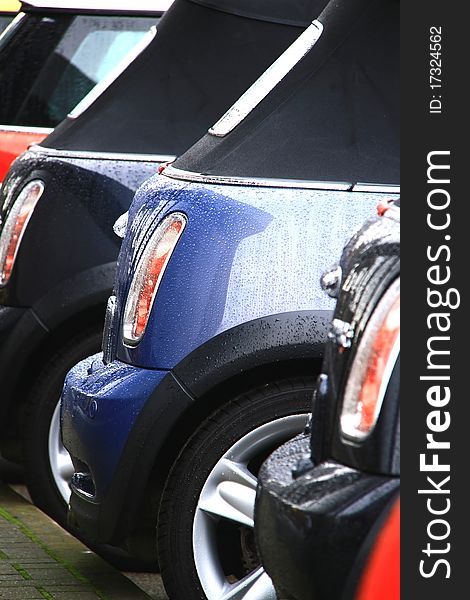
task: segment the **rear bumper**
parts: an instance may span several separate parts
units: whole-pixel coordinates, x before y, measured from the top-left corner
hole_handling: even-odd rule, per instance
[[[139,522],[139,512],[155,459],[176,421],[192,400],[175,380],[171,372],[145,369],[115,361],[105,366],[102,362],[101,355],[97,354],[77,364],[68,374],[63,391],[61,412],[63,443],[72,456],[76,471],[85,473],[86,488],[81,489],[79,480],[72,487],[69,521],[72,527],[91,540],[103,543],[120,544],[133,529],[133,524]]]
[[[265,462],[259,477],[255,524],[257,542],[263,565],[273,580],[279,596],[299,600],[325,600],[333,598],[342,598],[346,588],[350,585],[350,578],[362,544],[371,528],[399,489],[399,478],[371,475],[331,461],[307,469],[295,479],[291,472],[309,453],[309,437],[303,436],[286,443]]]
[[[80,470],[88,468],[95,487],[94,502],[100,502],[104,497],[116,470],[126,442],[133,425],[145,402],[168,372],[164,371],[142,369],[116,361],[104,366],[99,353],[78,363],[68,374],[63,391],[61,413],[63,442],[76,464],[81,464]]]

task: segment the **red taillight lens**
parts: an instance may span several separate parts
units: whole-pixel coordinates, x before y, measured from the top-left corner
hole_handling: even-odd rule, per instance
[[[44,190],[44,182],[37,180],[29,183],[24,187],[11,208],[2,230],[0,237],[0,286],[6,285],[11,275],[22,238],[36,205]]]
[[[129,292],[124,312],[123,325],[123,337],[125,344],[136,345],[144,334],[156,294],[167,265],[187,222],[186,216],[181,213],[172,213],[161,222],[147,244],[137,266]]]
[[[345,391],[341,416],[341,429],[344,436],[356,441],[362,440],[371,433],[377,421],[390,378],[400,350],[400,282],[398,279],[387,291],[381,299],[369,320],[363,334],[353,361]]]

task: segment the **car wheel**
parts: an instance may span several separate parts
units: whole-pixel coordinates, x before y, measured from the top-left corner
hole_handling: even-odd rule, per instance
[[[100,350],[102,334],[96,327],[71,338],[48,363],[34,384],[25,406],[23,429],[23,460],[26,483],[33,502],[63,527],[69,529],[67,522],[68,503],[70,496],[70,483],[74,470],[70,456],[62,443],[60,428],[60,397],[66,373],[78,362]],[[105,544],[96,544],[82,537],[78,531],[71,532],[117,569],[132,571],[156,571],[155,562],[134,557],[124,550]]]
[[[60,432],[60,397],[65,377],[69,369],[85,357],[99,351],[102,333],[94,328],[70,339],[47,364],[33,385],[25,406],[22,443],[26,483],[33,502],[57,521],[61,525],[65,526],[70,495],[70,481],[73,474],[73,466],[69,455],[62,443]]]
[[[221,600],[248,598],[255,600],[275,599],[275,592],[270,579],[261,567],[254,542],[253,518],[258,470],[267,456],[282,443],[302,431],[306,423],[314,385],[314,378],[292,378],[265,385],[236,397],[215,412],[201,424],[183,448],[172,468],[163,491],[158,520],[158,548],[159,562],[164,583],[170,598]]]

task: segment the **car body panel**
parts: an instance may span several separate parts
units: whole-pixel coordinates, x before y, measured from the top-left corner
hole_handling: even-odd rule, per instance
[[[374,600],[378,597],[382,600],[399,600],[400,596],[400,499],[398,498],[391,507],[387,506],[383,515],[362,548],[358,568],[360,575],[356,576],[359,582],[354,581],[352,585],[356,588],[355,600]]]
[[[124,444],[138,414],[148,397],[166,375],[166,371],[149,370],[145,371],[122,363],[115,363],[108,369],[93,369],[93,363],[99,361],[99,354],[80,363],[74,373],[68,377],[64,390],[64,398],[67,398],[70,389],[76,386],[76,382],[85,382],[75,400],[72,411],[67,414],[66,426],[63,433],[72,444],[79,447],[77,454],[88,465],[92,465],[94,478],[100,482],[96,499],[100,500],[114,473]],[[95,445],[80,446],[85,430],[91,427],[96,431]],[[99,463],[91,459],[96,452],[102,457]],[[109,451],[103,453],[100,449],[102,443]],[[130,394],[133,398],[131,407],[129,403]],[[117,452],[117,444],[122,447]]]
[[[21,6],[21,4],[19,0],[0,0],[0,12],[10,13],[14,13],[18,12]]]
[[[278,363],[278,370],[296,368],[303,364],[307,370],[321,360],[329,312],[302,311],[274,315],[249,322],[222,333],[196,349],[164,377],[147,398],[138,415],[131,400],[120,406],[118,417],[133,423],[130,435],[118,441],[101,416],[101,405],[105,416],[112,409],[114,393],[88,399],[97,401],[92,426],[97,438],[109,439],[109,453],[114,446],[114,472],[106,474],[106,486],[97,481],[96,492],[100,497],[91,501],[74,493],[71,499],[72,513],[70,517],[76,526],[90,538],[106,540],[112,543],[121,543],[140,525],[142,504],[148,501],[148,487],[159,489],[165,481],[172,463],[187,438],[187,433],[210,411],[212,404],[203,400],[229,381],[231,386],[252,371],[263,367],[269,371],[274,363]],[[73,448],[75,457],[94,475],[103,469],[98,455],[89,451],[90,428],[86,418],[75,405],[75,394],[83,399],[83,391],[89,389],[86,379],[99,377],[106,387],[119,393],[127,384],[120,372],[126,373],[129,365],[116,360],[106,365],[102,363],[102,355],[97,355],[82,362],[66,381],[62,406],[62,425],[64,444]],[[138,383],[140,377],[157,378],[162,371],[133,367]]]
[[[61,160],[60,155],[50,156],[37,147],[26,153],[14,163],[3,191],[7,195],[15,195],[28,181],[39,178],[47,184],[47,190],[28,227],[28,242],[20,246],[12,276],[7,286],[0,288],[0,305],[2,309],[4,327],[0,337],[0,379],[3,383],[0,411],[5,417],[0,420],[2,435],[16,421],[6,417],[9,411],[17,408],[14,402],[15,392],[25,382],[24,371],[31,372],[38,363],[37,358],[53,331],[59,330],[75,317],[77,328],[81,324],[77,317],[95,310],[99,316],[113,285],[120,241],[110,226],[127,208],[138,185],[155,172],[156,164],[152,162],[126,160],[127,168],[123,169],[120,161],[76,158]],[[17,307],[28,307],[25,317],[14,323],[7,317],[7,313],[16,314]],[[37,279],[37,270],[41,264],[49,264],[53,255],[56,269],[44,268],[41,277]],[[54,217],[61,215],[61,227],[57,226]],[[31,243],[35,248],[34,257],[30,253]],[[62,185],[65,175],[68,185]],[[75,252],[77,247],[83,250],[79,253]]]
[[[387,203],[385,216],[370,218],[349,242],[343,253],[340,263],[343,274],[343,282],[335,310],[335,316],[346,323],[351,323],[354,333],[351,347],[345,350],[333,337],[325,350],[325,377],[319,389],[315,410],[320,414],[316,420],[318,428],[312,436],[312,455],[317,462],[333,457],[339,462],[352,467],[390,476],[400,476],[400,421],[399,386],[400,356],[398,355],[392,369],[376,426],[372,433],[359,443],[346,440],[338,425],[341,412],[341,404],[348,382],[354,375],[353,366],[365,328],[379,301],[400,277],[400,208]]]
[[[399,479],[359,471],[331,460],[299,473],[295,472],[300,462],[309,456],[309,436],[301,436],[285,444],[273,453],[263,466],[259,478],[261,485],[258,492],[255,516],[257,543],[263,565],[274,581],[279,595],[288,594],[291,598],[313,599],[342,598],[344,582],[349,576],[351,566],[360,550],[365,535],[373,526],[387,504],[396,497],[399,486]]]
[[[132,206],[129,219],[129,234],[123,242],[116,287],[118,302],[117,312],[122,311],[121,300],[127,297],[128,287],[140,255],[141,245],[150,236],[160,220],[167,214],[178,211],[188,215],[188,223],[168,266],[158,292],[144,337],[135,348],[118,344],[117,356],[126,362],[149,368],[170,369],[195,347],[221,332],[244,322],[272,314],[297,310],[332,310],[334,302],[318,289],[319,278],[328,265],[331,256],[338,255],[350,230],[358,227],[383,196],[379,194],[304,189],[252,188],[226,185],[220,186],[171,181],[157,175],[140,189]],[[146,229],[143,225],[150,213],[151,221]]]
[[[128,228],[119,259],[115,290],[118,297],[116,319],[121,315],[131,276],[143,245],[162,218],[175,210],[184,211],[188,217],[187,242],[182,237],[172,257],[153,306],[153,316],[142,341],[137,348],[126,347],[118,340],[117,359],[99,368],[102,378],[107,371],[114,386],[121,387],[118,365],[126,364],[139,365],[144,373],[153,369],[171,372],[191,399],[201,398],[217,386],[238,374],[273,363],[321,357],[326,334],[324,325],[331,314],[332,301],[317,293],[318,281],[333,255],[338,253],[352,227],[358,225],[384,195],[349,192],[334,192],[261,188],[250,194],[241,186],[211,186],[171,181],[161,175],[143,183],[131,208]],[[74,456],[87,463],[92,472],[103,472],[100,455],[87,450],[89,436],[93,436],[93,427],[88,428],[75,404],[88,386],[83,368],[77,374],[72,370],[62,406],[63,434],[64,443]],[[105,506],[100,513],[107,523],[100,531],[104,537],[116,535],[122,492],[115,494],[114,479],[125,489],[133,476],[131,470],[121,467],[129,462],[126,440],[114,437],[116,469],[113,474],[107,473],[105,480],[111,484],[96,483]],[[160,425],[146,414],[146,406],[141,410],[130,401],[127,418],[134,423],[136,414],[150,427],[158,427],[159,439],[154,436],[139,448],[141,454],[134,456],[132,464],[146,462],[149,470],[140,474],[141,479],[133,484],[134,489],[144,489],[152,465],[159,464],[158,449],[168,435],[165,418]],[[90,527],[88,534],[97,535],[96,523],[86,523],[86,508],[73,496],[74,517],[82,515],[81,528]],[[297,240],[290,251],[286,245],[286,262],[280,261],[279,268],[272,268],[283,254],[283,241],[273,241],[279,231],[284,231],[287,238]],[[159,399],[158,416],[169,401],[157,385],[152,394]],[[303,256],[308,256],[313,266],[311,273],[305,274]],[[214,240],[223,240],[217,253],[213,251]],[[299,221],[307,225],[300,236],[297,229]],[[81,432],[80,442],[70,433],[74,429]],[[252,291],[255,279],[259,292],[254,299]],[[297,260],[298,268],[288,267],[288,261]],[[186,399],[182,404],[182,415],[190,404]],[[264,260],[264,272],[258,270],[259,260]],[[120,338],[120,324],[116,320],[112,326],[118,329]],[[98,410],[93,423],[101,423]],[[98,402],[108,402],[104,393]],[[206,279],[210,273],[217,273],[217,277]],[[252,253],[256,256],[256,262],[249,258]],[[180,416],[174,404],[175,416]],[[242,240],[249,242],[245,249]]]
[[[54,157],[37,146],[24,154],[13,165],[3,191],[4,198],[15,197],[28,182],[38,179],[45,183],[45,191],[27,228],[27,237],[20,246],[13,271],[7,286],[0,288],[0,303],[9,306],[35,306],[42,298],[65,283],[69,279],[96,266],[115,262],[121,241],[113,232],[112,225],[121,214],[127,210],[136,188],[156,171],[158,165],[151,161],[133,161],[129,154],[125,170],[119,161],[62,157],[58,151]],[[44,268],[41,279],[36,277],[36,270],[40,264],[50,265],[52,255],[54,259],[54,269]],[[84,244],[83,235],[86,230],[87,240]],[[31,255],[31,248],[35,248],[33,261]],[[75,250],[79,247],[83,250],[79,253]],[[67,186],[62,185],[65,178]],[[57,221],[60,214],[60,226]]]

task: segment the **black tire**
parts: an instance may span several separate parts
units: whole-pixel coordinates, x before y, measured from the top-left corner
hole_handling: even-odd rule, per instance
[[[170,598],[190,600],[212,600],[218,596],[207,588],[207,578],[203,585],[197,566],[193,542],[199,554],[199,537],[193,532],[197,516],[202,514],[197,505],[204,488],[204,493],[220,465],[222,457],[238,443],[237,448],[243,448],[243,443],[250,445],[256,433],[271,428],[273,433],[268,442],[263,442],[253,456],[246,459],[248,470],[255,476],[264,459],[283,442],[300,432],[304,422],[289,415],[307,414],[311,409],[311,399],[316,379],[298,377],[275,382],[256,388],[233,399],[215,412],[200,425],[181,451],[170,472],[163,493],[158,518],[157,534],[159,563],[165,587]],[[217,555],[223,576],[229,576],[231,582],[242,578],[259,564],[252,534],[249,527],[219,518],[214,520],[217,528]],[[279,432],[287,426],[299,428],[288,434]]]
[[[23,459],[26,483],[33,502],[62,526],[66,527],[68,506],[56,483],[51,467],[51,459],[48,446],[49,432],[53,415],[58,404],[67,372],[79,361],[95,353],[100,349],[102,333],[95,327],[71,338],[48,362],[34,383],[25,404],[24,419],[22,430]]]

